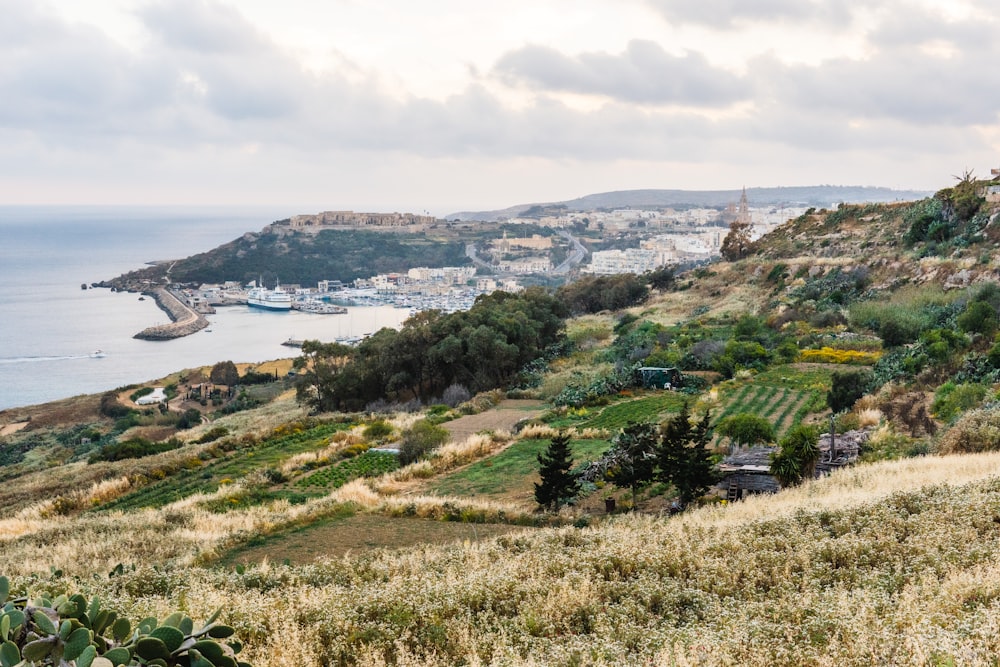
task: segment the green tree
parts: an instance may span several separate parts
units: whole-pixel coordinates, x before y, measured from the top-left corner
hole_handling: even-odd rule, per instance
[[[820,452],[818,442],[819,435],[816,427],[799,424],[791,429],[787,435],[779,442],[779,451],[773,455],[770,468],[772,474],[785,487],[799,485],[803,480],[814,477],[816,464],[819,460]]]
[[[827,395],[827,403],[831,410],[835,413],[850,409],[859,398],[865,394],[872,381],[872,373],[865,371],[835,371],[831,377],[831,388]]]
[[[215,364],[210,371],[210,381],[215,384],[225,385],[230,387],[239,384],[240,379],[238,370],[233,361],[223,361]]]
[[[422,419],[416,422],[402,433],[399,457],[400,465],[406,465],[427,458],[432,451],[442,445],[447,441],[449,434],[447,430],[426,420]]]
[[[747,256],[750,252],[752,247],[751,237],[752,225],[748,222],[741,222],[735,219],[730,225],[729,231],[722,243],[720,248],[720,252],[727,261],[735,261]]]
[[[638,489],[653,480],[656,467],[656,450],[659,440],[656,425],[646,422],[627,424],[613,440],[613,465],[609,468],[608,475],[617,486],[631,489],[633,509],[636,507]]]
[[[774,426],[765,418],[749,413],[739,413],[721,420],[715,428],[716,433],[722,436],[730,438],[735,445],[744,446],[772,442],[775,438]]]
[[[328,412],[336,410],[341,406],[342,396],[349,396],[350,392],[340,392],[339,380],[345,369],[355,356],[355,349],[336,343],[325,343],[307,340],[302,345],[302,355],[295,360],[294,365],[299,372],[296,384],[296,396],[298,401],[311,407],[314,412]]]
[[[192,408],[188,408],[181,416],[176,425],[178,429],[183,430],[188,429],[200,424],[202,420],[202,416],[199,410]]]
[[[963,313],[958,316],[956,322],[960,330],[967,333],[978,333],[990,339],[997,330],[997,312],[990,304],[984,301],[974,301],[968,305]]]
[[[681,505],[686,505],[703,496],[718,479],[708,446],[711,435],[710,418],[708,410],[696,425],[691,425],[688,405],[685,401],[680,413],[664,422],[660,428],[660,439],[657,447],[658,479],[673,485],[677,491]]]
[[[534,484],[534,496],[539,505],[547,509],[558,511],[560,505],[575,496],[580,488],[578,476],[570,471],[572,466],[572,453],[570,447],[570,436],[563,431],[552,438],[545,452],[538,455],[540,482]]]

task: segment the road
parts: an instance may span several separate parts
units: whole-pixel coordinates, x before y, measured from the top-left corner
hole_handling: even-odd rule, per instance
[[[559,265],[552,270],[552,275],[563,275],[582,262],[587,254],[586,248],[582,245],[578,239],[566,231],[559,231],[558,234],[570,243],[571,247],[570,255]],[[465,254],[477,265],[492,272],[496,269],[492,265],[479,258],[475,244],[470,243],[466,245]]]
[[[555,275],[565,274],[571,269],[581,263],[587,254],[586,248],[580,243],[578,239],[566,231],[559,231],[558,234],[571,243],[572,249],[568,257],[551,272]]]
[[[466,245],[466,254],[476,265],[485,269],[492,273],[494,269],[490,264],[482,260],[478,256],[475,244],[470,243]]]

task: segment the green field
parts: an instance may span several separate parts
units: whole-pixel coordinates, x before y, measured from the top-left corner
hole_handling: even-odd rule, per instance
[[[350,459],[317,470],[295,481],[294,486],[306,491],[313,490],[329,491],[340,487],[352,480],[361,477],[373,477],[395,470],[398,466],[398,456],[392,453],[368,451]]]
[[[349,428],[351,424],[337,423],[322,424],[270,438],[260,443],[242,446],[218,458],[204,460],[193,456],[185,467],[163,479],[142,487],[102,506],[101,510],[126,510],[162,506],[200,492],[215,492],[224,480],[236,480],[253,471],[271,467],[277,467],[288,458],[299,453],[321,449],[328,444],[333,433]]]
[[[729,416],[741,413],[750,413],[766,418],[775,426],[776,435],[780,438],[793,426],[810,414],[822,411],[825,406],[825,395],[830,383],[831,370],[825,365],[815,364],[798,364],[777,367],[755,376],[748,382],[724,388],[720,397],[722,409],[713,416],[716,422]]]
[[[666,391],[656,391],[633,398],[619,397],[607,407],[590,407],[583,409],[583,414],[572,411],[566,415],[546,420],[549,425],[555,428],[564,428],[568,427],[604,429],[614,432],[631,422],[652,421],[660,421],[669,413],[678,412],[685,399],[693,404],[695,398],[681,393]]]
[[[612,431],[617,431],[631,422],[661,421],[667,413],[679,412],[683,403],[687,400],[693,403],[693,399],[688,395],[667,391],[663,391],[644,397],[618,402],[603,409],[597,416],[587,419],[578,425],[578,427],[604,429]]]
[[[430,488],[431,492],[440,495],[471,496],[502,495],[514,491],[529,489],[531,483],[536,477],[539,465],[537,457],[549,444],[549,440],[521,440],[495,456],[472,464],[435,482]],[[606,451],[610,445],[607,440],[575,440],[571,442],[575,464],[595,459]]]

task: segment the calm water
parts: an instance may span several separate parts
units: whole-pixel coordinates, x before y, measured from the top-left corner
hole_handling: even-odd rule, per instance
[[[272,313],[241,307],[224,308],[209,318],[212,331],[164,342],[134,340],[131,336],[148,326],[169,321],[150,298],[139,302],[137,294],[121,294],[102,289],[81,290],[80,284],[109,279],[151,261],[183,257],[212,248],[288,215],[291,209],[208,208],[0,207],[0,409],[35,404],[154,379],[184,368],[206,365],[222,360],[254,362],[293,356],[295,351],[279,344],[290,337],[332,340],[339,336],[367,334],[385,326],[398,327],[408,311],[391,308],[352,308],[347,315],[314,315],[300,312]],[[98,349],[107,354],[102,358],[90,357]]]

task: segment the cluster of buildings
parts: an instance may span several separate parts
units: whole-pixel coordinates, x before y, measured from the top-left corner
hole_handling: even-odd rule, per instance
[[[287,293],[293,300],[293,308],[322,301],[332,301],[348,305],[390,305],[418,310],[435,309],[450,312],[468,309],[479,295],[491,293],[498,290],[516,292],[524,288],[517,280],[509,278],[476,277],[475,266],[455,267],[415,267],[404,273],[386,273],[358,279],[347,285],[338,280],[321,280],[314,288],[291,283],[277,285],[275,289]],[[227,281],[220,284],[204,284],[198,287],[181,290],[175,293],[186,305],[199,312],[211,312],[214,306],[238,305],[247,303],[250,291],[258,287],[256,280],[244,286],[238,281]],[[312,312],[338,312],[333,310]]]

